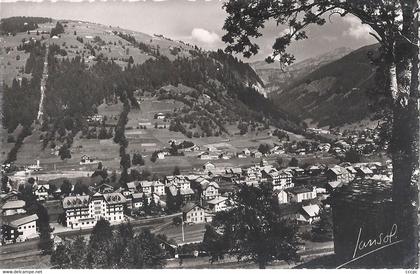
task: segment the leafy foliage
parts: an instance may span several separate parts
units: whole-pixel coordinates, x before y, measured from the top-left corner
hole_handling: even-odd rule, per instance
[[[210,239],[207,243],[211,249],[214,256],[220,256],[223,249],[227,249],[229,253],[236,255],[239,260],[250,260],[258,264],[260,268],[265,268],[268,263],[274,260],[298,260],[297,250],[296,225],[287,219],[283,219],[280,215],[280,210],[273,196],[272,188],[261,184],[260,188],[244,185],[234,194],[232,202],[233,208],[226,212],[221,212],[216,215],[213,221],[213,225],[217,231],[220,231],[222,240],[226,245],[222,248],[218,247],[219,243],[219,237],[210,230],[208,232]]]
[[[165,265],[165,254],[160,245],[160,240],[147,229],[143,230],[139,233],[135,235],[131,224],[121,224],[116,229],[112,229],[108,221],[103,220],[99,220],[93,229],[87,244],[82,237],[78,237],[71,243],[65,242],[57,246],[51,257],[51,264],[57,268],[73,268],[77,269],[84,268],[118,268],[122,269],[129,268],[137,269],[142,268],[163,268]]]

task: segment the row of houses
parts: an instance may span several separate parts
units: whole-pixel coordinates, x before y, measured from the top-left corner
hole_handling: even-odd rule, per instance
[[[38,216],[35,214],[28,214],[25,209],[26,203],[18,197],[18,193],[14,191],[10,191],[6,196],[2,197],[1,202],[0,231],[0,241],[1,245],[25,241],[33,238],[37,238],[39,234],[37,224]]]

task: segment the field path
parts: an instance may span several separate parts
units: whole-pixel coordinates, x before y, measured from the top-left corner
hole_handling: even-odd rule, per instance
[[[49,46],[47,43],[46,48],[46,52],[45,56],[43,72],[40,87],[41,95],[40,99],[38,112],[37,117],[38,122],[42,125],[44,107],[45,91],[45,87],[48,76],[48,58],[49,50]]]

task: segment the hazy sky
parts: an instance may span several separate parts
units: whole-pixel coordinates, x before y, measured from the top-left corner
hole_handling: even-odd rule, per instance
[[[222,28],[226,14],[222,7],[223,1],[213,0],[129,0],[124,1],[104,0],[92,0],[88,1],[74,0],[69,1],[59,0],[30,0],[19,2],[12,0],[0,0],[0,18],[15,16],[38,16],[51,17],[55,19],[70,19],[81,20],[115,26],[151,34],[162,34],[167,37],[192,43],[206,49],[224,48],[221,38],[224,33]],[[312,57],[339,47],[348,47],[356,49],[361,46],[374,43],[374,39],[368,34],[369,28],[353,17],[340,18],[339,16],[332,16],[332,22],[321,27],[315,26],[308,29],[309,40],[296,42],[290,47],[290,51],[294,53],[298,60]],[[275,38],[286,28],[269,23],[263,31],[263,37],[258,40],[261,49],[259,54],[252,60],[263,59],[270,54],[271,47]]]

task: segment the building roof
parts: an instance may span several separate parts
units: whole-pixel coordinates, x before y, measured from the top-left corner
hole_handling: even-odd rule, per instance
[[[26,205],[25,201],[21,200],[10,200],[12,201],[7,201],[3,204],[2,209],[3,210],[13,209],[22,208]]]
[[[140,184],[142,188],[148,187],[152,187],[153,183],[154,182],[148,181],[141,181]]]
[[[210,182],[206,180],[204,182],[203,180],[200,184],[203,191],[204,190],[211,186],[213,186],[213,187],[218,189],[220,188],[218,184],[217,183],[213,181]]]
[[[332,172],[336,175],[341,175],[342,174],[341,170],[337,167],[333,167],[335,168],[331,168],[328,170]]]
[[[63,208],[65,209],[74,208],[78,208],[87,207],[89,203],[90,199],[89,195],[83,195],[79,196],[73,196],[65,197],[63,200]],[[97,194],[98,194],[97,192],[94,196]]]
[[[362,173],[366,175],[369,175],[373,174],[373,171],[369,168],[365,166],[362,166],[358,168]]]
[[[41,185],[37,185],[37,190],[41,189],[42,188],[46,188],[44,189],[49,190],[49,186],[50,188],[49,184],[39,184]]]
[[[142,198],[144,194],[142,193],[135,193],[131,194],[132,198],[135,199],[141,199]]]
[[[334,181],[326,183],[333,189],[334,189],[343,185],[343,182],[337,181]]]
[[[103,194],[105,201],[109,204],[117,204],[126,203],[126,198],[120,193],[107,193]]]
[[[11,222],[10,221],[10,225],[14,227],[18,227],[18,226],[32,222],[38,220],[38,218],[37,214],[31,214],[33,215],[26,216],[15,220]]]
[[[239,167],[235,167],[237,168],[231,168],[230,171],[232,173],[241,174],[242,173],[242,169]]]
[[[161,182],[159,181],[155,181],[151,184],[155,187],[156,186],[163,186],[165,185]]]
[[[190,195],[194,194],[194,192],[191,188],[187,188],[185,189],[180,189],[180,193],[183,197],[185,195]]]
[[[290,188],[285,191],[295,194],[297,194],[311,192],[313,191],[305,187],[292,187],[294,188]]]
[[[304,212],[305,213],[310,217],[315,217],[319,214],[320,208],[317,204],[313,205],[303,206],[302,209]]]
[[[135,189],[136,187],[136,186],[135,182],[127,182],[129,183],[125,183],[127,184],[127,188],[130,189]]]
[[[228,200],[228,198],[220,196],[218,197],[217,197],[211,200],[207,201],[208,204],[213,204],[215,205],[223,202],[227,200]]]
[[[352,174],[356,174],[357,173],[356,169],[352,166],[349,166],[345,168]]]
[[[200,207],[201,209],[201,206],[197,204],[190,202],[188,203],[181,209],[183,213],[187,213],[196,207]]]
[[[24,224],[26,224],[30,222],[38,220],[38,216],[35,214],[31,214],[33,215],[20,215],[2,216],[1,219],[1,224],[7,225],[12,227],[15,228]]]
[[[178,192],[178,188],[174,185],[170,185],[169,187],[168,185],[168,189],[172,195],[172,196],[176,196]]]

